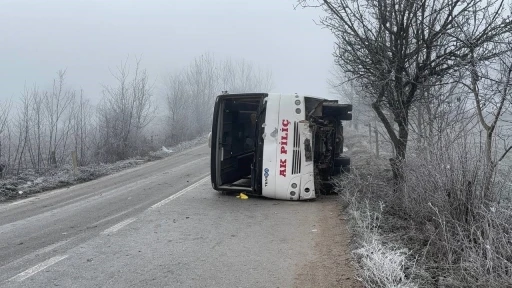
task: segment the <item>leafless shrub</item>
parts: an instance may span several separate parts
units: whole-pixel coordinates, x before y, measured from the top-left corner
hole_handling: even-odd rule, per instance
[[[370,158],[359,145],[359,151],[349,151],[357,166],[350,175],[337,179],[340,193],[347,204],[360,239],[356,256],[360,258],[361,278],[369,285],[383,285],[402,270],[406,279],[425,286],[436,287],[507,287],[512,285],[512,205],[506,198],[511,192],[509,169],[503,169],[492,178],[491,192],[501,201],[488,202],[483,195],[485,187],[485,145],[481,145],[478,131],[470,130],[462,133],[447,131],[440,142],[428,153],[412,149],[404,168],[407,183],[403,199],[396,199],[391,192],[393,182],[385,169],[385,159]],[[390,271],[378,270],[375,264],[384,259],[391,261],[382,265],[405,268]],[[354,139],[349,141],[358,141],[352,130],[350,134]],[[406,259],[401,262],[397,259]]]
[[[65,132],[59,134],[59,129],[66,129],[65,124],[60,121],[65,121],[64,117],[70,106],[75,99],[76,93],[74,90],[65,89],[64,84],[65,71],[58,71],[58,79],[54,81],[53,89],[50,93],[46,93],[44,97],[48,118],[50,130],[49,159],[49,163],[53,165],[57,165],[56,156],[58,145],[67,140]]]
[[[505,44],[512,31],[512,20],[503,0],[433,1],[410,1],[406,0],[392,1],[370,0],[362,1],[340,0],[297,0],[299,6],[306,7],[316,7],[322,9],[324,13],[319,22],[321,26],[330,30],[336,39],[334,55],[336,64],[345,73],[364,87],[365,96],[385,129],[394,147],[394,156],[390,161],[395,181],[395,192],[403,193],[405,172],[402,163],[406,158],[410,132],[410,123],[415,111],[422,112],[425,104],[431,105],[438,96],[425,90],[437,85],[444,85],[453,80],[453,74],[466,68],[471,69],[472,90],[478,92],[478,75],[475,68],[486,61],[493,60],[511,49]],[[488,131],[495,129],[490,125]]]
[[[127,62],[123,63],[113,74],[117,81],[117,86],[105,86],[103,102],[100,105],[98,111],[98,131],[100,135],[98,141],[96,155],[100,160],[112,162],[129,158],[142,152],[140,144],[144,141],[143,129],[148,125],[152,118],[154,110],[152,103],[152,88],[149,82],[149,77],[146,71],[140,67],[140,59],[137,58],[135,68],[131,71]]]
[[[189,96],[188,86],[184,78],[183,73],[179,73],[169,76],[165,81],[165,97],[167,102],[168,114],[168,128],[166,132],[166,142],[172,145],[188,139],[192,137],[192,133],[187,128],[187,123],[191,122],[190,115],[192,97]]]
[[[6,147],[9,148],[9,141],[4,141],[6,140],[9,128],[9,120],[10,110],[12,105],[11,102],[7,102],[3,103],[0,103],[0,171],[0,178],[2,178],[5,173],[6,169],[8,169],[7,164],[8,163],[9,151],[6,152]],[[6,145],[7,142],[7,147]],[[7,153],[7,158],[6,156]]]
[[[432,224],[436,230],[436,234],[432,236],[432,242],[429,250],[425,251],[431,258],[432,262],[436,263],[435,272],[440,278],[454,286],[489,287],[509,287],[512,283],[512,264],[511,215],[512,207],[503,205],[488,208],[481,207],[473,213],[477,218],[466,224],[455,220],[448,213],[430,205],[435,215]]]
[[[195,138],[210,131],[215,97],[222,91],[227,91],[232,93],[255,92],[269,92],[272,87],[272,74],[268,71],[264,71],[244,59],[238,60],[228,59],[221,61],[216,60],[213,54],[205,54],[198,57],[186,68],[168,76],[164,81],[165,89],[164,93],[168,108],[168,124],[169,128],[166,132],[166,143],[173,145],[177,143]]]
[[[488,190],[495,195],[494,200],[511,193],[510,185],[504,185],[504,177],[492,176],[489,189],[485,163],[486,152],[478,140],[473,140],[469,133],[465,137],[457,139],[449,145],[440,146],[429,154],[419,154],[410,156],[405,168],[407,180],[406,198],[404,207],[409,217],[432,232],[430,244],[424,251],[429,260],[437,264],[435,273],[443,279],[448,279],[452,284],[476,286],[501,287],[512,285],[512,229],[512,212],[510,204],[504,201],[488,202],[484,192]]]
[[[366,233],[365,238],[369,239],[361,243],[361,247],[353,252],[359,259],[362,273],[357,278],[364,283],[366,287],[398,287],[402,288],[411,287],[419,287],[411,280],[407,279],[405,269],[408,264],[407,254],[409,250],[392,245],[385,245],[379,238],[377,234]]]
[[[50,90],[43,90],[35,85],[31,87],[25,87],[18,102],[6,107],[13,110],[8,121],[0,123],[3,129],[0,135],[0,158],[4,165],[6,174],[18,174],[27,169],[34,169],[40,174],[45,170],[68,163],[72,149],[77,149],[77,145],[73,146],[73,139],[79,136],[71,129],[76,127],[75,132],[79,129],[83,132],[87,130],[85,127],[86,123],[75,123],[75,107],[80,106],[76,104],[76,91],[67,87],[65,83],[65,71],[59,71]],[[81,133],[80,138],[85,140],[85,134]],[[86,159],[85,153],[81,153],[82,157]],[[83,140],[79,146],[85,145]]]
[[[355,232],[357,242],[353,254],[358,264],[358,279],[368,287],[418,287],[416,277],[422,271],[415,267],[415,259],[409,250],[399,243],[394,243],[385,239],[382,235],[382,225],[388,225],[385,213],[389,213],[387,206],[392,204],[393,200],[389,199],[391,188],[392,179],[382,174],[382,167],[387,167],[386,162],[372,157],[360,157],[353,155],[360,159],[364,158],[366,162],[350,174],[337,179],[337,188],[350,215],[352,227]]]
[[[218,64],[219,68],[220,80],[219,87],[223,90],[233,93],[256,92],[269,92],[273,87],[272,73],[261,69],[257,67],[252,63],[244,59],[235,60],[228,58]]]
[[[449,211],[453,219],[463,222],[471,221],[473,211],[484,203],[481,191],[485,167],[481,163],[482,150],[477,140],[470,140],[467,136],[461,139],[457,139],[453,142],[449,141],[436,145],[436,148],[428,153],[411,154],[405,166],[407,183],[405,198],[406,207],[408,213],[426,217],[425,221],[432,218],[432,214],[426,211],[432,210],[424,204],[429,203],[445,211]]]
[[[76,155],[78,166],[104,162],[113,162],[136,156],[151,156],[148,152],[157,150],[162,145],[173,145],[205,135],[210,128],[212,109],[215,95],[224,90],[240,92],[248,90],[269,91],[271,84],[271,74],[244,60],[235,60],[218,61],[210,54],[203,54],[184,69],[168,78],[165,83],[165,94],[168,106],[168,121],[162,131],[150,131],[148,126],[155,116],[156,107],[153,102],[153,85],[140,59],[135,59],[135,65],[131,67],[128,60],[111,73],[117,82],[113,85],[104,87],[104,97],[95,110],[83,90],[76,90],[66,84],[66,70],[59,70],[49,89],[42,89],[36,85],[25,87],[18,102],[0,104],[0,165],[2,165],[2,175],[21,175],[27,171],[33,171],[42,175],[53,169],[72,163],[72,155]],[[154,136],[164,138],[165,134],[166,141],[154,141]]]

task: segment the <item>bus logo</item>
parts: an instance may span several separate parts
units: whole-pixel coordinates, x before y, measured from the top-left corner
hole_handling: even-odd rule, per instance
[[[265,183],[265,187],[266,187],[268,186],[268,182],[269,170],[270,169],[266,168],[264,170]]]

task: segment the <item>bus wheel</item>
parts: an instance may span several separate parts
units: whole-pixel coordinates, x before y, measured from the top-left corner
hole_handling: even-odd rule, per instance
[[[343,172],[343,167],[341,166],[334,166],[332,171],[331,176],[338,176],[342,174]]]
[[[333,169],[332,175],[330,176],[339,176],[339,175],[347,173],[347,174],[350,173],[350,166],[334,166]]]
[[[323,181],[321,188],[322,191],[321,194],[326,195],[333,195],[338,194],[336,190],[336,183],[331,180],[329,181]]]
[[[325,116],[330,117],[334,117],[340,120],[344,121],[348,121],[352,120],[352,105],[350,104],[327,103],[326,103],[324,103],[322,107],[322,115]]]
[[[351,162],[350,158],[346,156],[341,156],[334,159],[334,166],[337,167],[346,166],[350,166]]]

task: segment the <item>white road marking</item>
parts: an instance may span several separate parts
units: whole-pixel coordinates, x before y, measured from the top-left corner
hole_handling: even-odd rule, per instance
[[[203,161],[204,160],[210,158],[210,156],[206,156],[206,157],[199,158],[195,160],[191,161],[179,166],[169,170],[165,171],[159,174],[165,174],[171,172],[172,172],[181,168],[184,166],[188,166],[197,162]]]
[[[113,233],[119,230],[125,226],[135,221],[137,219],[135,218],[130,218],[128,219],[123,221],[107,229],[100,233],[104,235]]]
[[[69,200],[62,203],[75,202],[75,203],[69,206],[62,206],[54,210],[50,210],[41,214],[35,215],[31,217],[14,222],[3,225],[0,226],[0,233],[5,233],[15,228],[15,225],[21,222],[25,222],[25,223],[29,220],[42,219],[43,217],[57,213],[57,210],[62,209],[71,209],[71,207],[79,207],[85,203],[75,201],[80,198],[89,197],[86,201],[90,203],[98,199],[99,198],[103,199],[107,199],[116,196],[118,192],[126,192],[130,190],[136,189],[152,182],[156,179],[166,178],[168,176],[163,173],[159,173],[156,175],[154,175],[148,178],[146,178],[109,190],[109,188],[105,188],[101,190],[96,193],[97,195],[93,196],[89,195],[84,195],[74,199]],[[210,157],[206,156],[186,163],[168,170],[165,172],[172,173],[181,169],[185,167],[204,160]],[[97,193],[104,191],[103,194],[97,194]],[[35,199],[29,199],[32,201]]]
[[[35,252],[37,253],[34,254],[40,254],[44,253],[49,252],[54,249],[72,240],[74,240],[74,238],[69,238],[71,239],[64,240],[53,244],[41,249]]]
[[[14,266],[19,264],[30,259],[34,259],[37,256],[46,253],[50,252],[56,248],[70,241],[75,239],[75,237],[55,243],[48,246],[40,249],[27,255],[12,262],[3,267],[10,266]]]
[[[191,185],[163,200],[151,206],[149,209],[153,209],[158,208],[175,199],[189,191],[195,188],[200,185],[207,180],[211,178],[208,176],[206,176],[206,177]]]
[[[92,228],[98,226],[104,222],[106,222],[118,217],[132,211],[134,209],[130,209],[125,211],[111,216],[98,221],[92,224],[86,226]]]
[[[56,256],[45,261],[11,278],[10,281],[15,281],[20,282],[27,278],[52,265],[68,257],[70,255],[59,255],[61,256]]]

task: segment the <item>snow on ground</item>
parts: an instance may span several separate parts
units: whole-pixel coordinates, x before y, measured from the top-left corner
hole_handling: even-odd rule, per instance
[[[0,179],[0,202],[26,197],[33,194],[68,186],[89,181],[152,161],[164,158],[190,148],[206,143],[208,136],[203,136],[190,141],[184,142],[172,147],[163,147],[157,151],[149,153],[149,156],[143,157],[138,157],[113,163],[103,164],[93,164],[83,167],[79,167],[76,176],[73,172],[72,165],[66,165],[40,175],[33,170],[29,170],[23,171],[19,176],[7,177],[4,179]]]

